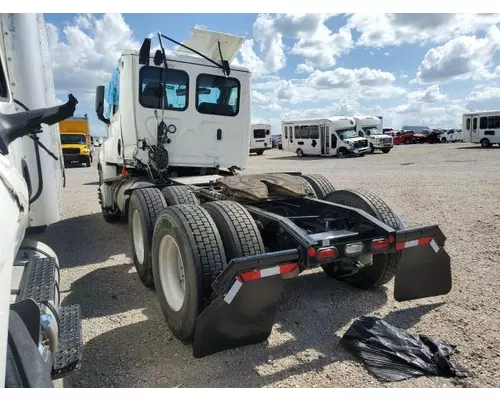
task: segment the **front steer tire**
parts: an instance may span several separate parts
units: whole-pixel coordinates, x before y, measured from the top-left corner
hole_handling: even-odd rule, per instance
[[[159,215],[155,225],[152,241],[152,268],[157,297],[164,317],[174,336],[186,344],[193,341],[198,316],[210,303],[213,297],[212,282],[226,266],[226,257],[221,237],[213,220],[204,208],[194,205],[176,205],[164,209]],[[167,270],[169,265],[165,256],[160,257],[162,247],[169,242],[175,243],[183,268],[184,291],[181,305],[176,312],[167,299],[169,284]]]
[[[167,205],[163,196],[159,189],[150,187],[150,188],[137,189],[133,191],[130,197],[128,213],[129,227],[129,234],[131,243],[133,260],[138,275],[142,283],[147,287],[153,287],[153,280],[151,260],[151,243],[152,235],[156,220],[159,214]]]
[[[396,273],[401,256],[401,251],[388,254],[377,254],[373,255],[373,264],[365,267],[352,275],[344,276],[346,271],[342,269],[342,262],[337,262],[326,264],[322,266],[326,274],[332,277],[346,282],[358,288],[367,289],[375,288],[383,285],[390,281]],[[391,209],[381,198],[367,190],[358,189],[356,190],[339,190],[331,193],[324,199],[327,201],[360,209],[364,211],[393,228],[397,230],[405,229],[402,223]]]

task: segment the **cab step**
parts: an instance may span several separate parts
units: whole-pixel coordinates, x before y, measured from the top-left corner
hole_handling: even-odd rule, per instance
[[[80,368],[82,357],[82,340],[81,311],[79,305],[72,305],[59,308],[59,346],[55,357],[52,375],[53,379],[57,379],[72,371]]]

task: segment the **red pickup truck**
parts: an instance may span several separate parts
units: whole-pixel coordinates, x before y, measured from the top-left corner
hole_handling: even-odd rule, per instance
[[[413,131],[391,130],[384,133],[393,137],[393,142],[395,145],[404,144],[410,144],[414,143],[413,135],[414,135]]]

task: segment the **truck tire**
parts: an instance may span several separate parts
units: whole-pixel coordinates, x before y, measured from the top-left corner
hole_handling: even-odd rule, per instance
[[[296,153],[298,157],[303,157],[304,155],[303,150],[299,148],[300,149],[297,149]]]
[[[382,152],[385,154],[389,153],[391,149],[382,149]]]
[[[256,151],[256,154],[260,156],[261,155],[263,155],[264,151],[265,150],[260,150]]]
[[[213,295],[211,284],[214,280],[226,266],[226,258],[221,237],[213,220],[204,208],[194,205],[178,205],[165,208],[159,215],[155,225],[152,241],[152,268],[157,297],[164,317],[174,336],[185,343],[192,342],[198,315],[209,305]]]
[[[322,175],[318,174],[310,174],[308,175],[301,175],[301,177],[307,181],[313,189],[318,199],[323,199],[329,194],[335,191],[333,184],[326,178]]]
[[[182,204],[186,204],[199,205],[199,201],[195,194],[189,187],[183,186],[166,186],[161,191],[165,199],[168,206],[178,205]]]
[[[226,256],[228,262],[235,258],[256,255],[264,253],[265,249],[261,235],[254,220],[250,214],[243,206],[236,202],[232,201],[215,201],[208,202],[203,205],[214,221],[219,231],[223,243]]]
[[[352,275],[342,277],[346,273],[342,269],[342,263],[332,263],[322,266],[325,272],[330,276],[338,279],[343,280],[356,287],[367,289],[378,287],[390,281],[395,275],[401,256],[401,251],[389,254],[379,254],[373,255],[373,265],[364,267]],[[376,195],[366,190],[360,189],[355,190],[340,190],[333,192],[326,197],[325,200],[361,209],[371,215],[393,228],[399,230],[404,229],[402,222],[382,199]]]
[[[158,215],[167,205],[163,196],[159,189],[150,187],[150,188],[135,189],[130,196],[128,211],[129,219],[129,234],[132,247],[132,254],[135,267],[141,282],[147,287],[151,287],[153,283],[151,260],[151,243],[152,235],[156,220]]]
[[[483,148],[492,147],[492,145],[488,139],[485,138],[481,140],[480,143]]]

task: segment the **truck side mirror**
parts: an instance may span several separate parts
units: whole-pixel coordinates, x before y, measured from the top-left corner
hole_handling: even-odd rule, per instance
[[[110,123],[109,119],[105,118],[104,115],[104,99],[105,87],[103,86],[98,86],[96,89],[95,105],[95,109],[98,119],[108,125]]]

